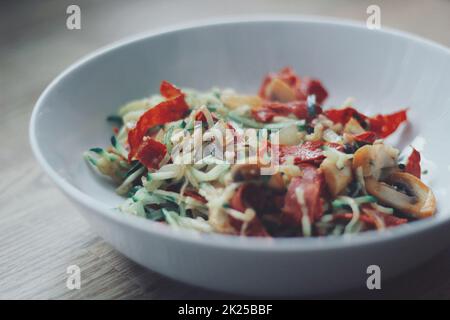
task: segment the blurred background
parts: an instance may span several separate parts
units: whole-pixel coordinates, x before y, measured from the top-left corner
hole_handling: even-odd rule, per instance
[[[116,252],[95,235],[78,215],[72,206],[48,180],[33,159],[28,141],[28,124],[33,105],[47,84],[71,63],[98,48],[125,37],[157,28],[185,22],[239,15],[264,14],[290,14],[317,15],[349,19],[365,23],[368,16],[366,12],[368,6],[374,4],[381,8],[381,27],[392,27],[414,33],[450,47],[450,0],[310,0],[208,0],[76,0],[4,1],[0,1],[0,108],[2,112],[0,119],[0,135],[3,139],[0,160],[3,165],[0,171],[0,255],[0,298],[205,298],[224,297],[176,283],[137,266]],[[450,265],[450,250],[419,269],[392,282],[376,297],[450,297],[450,284],[437,277],[427,276],[440,273],[443,264]],[[65,267],[72,263],[77,263],[88,276],[82,291],[68,292],[64,285]],[[81,8],[81,30],[70,30],[66,27],[67,7],[73,3]],[[364,297],[367,291],[349,293],[347,297]]]
[[[364,23],[367,18],[366,8],[371,4],[377,4],[381,9],[381,20],[382,26],[394,27],[421,35],[446,45],[450,46],[450,0],[368,0],[228,0],[224,1],[206,0],[73,0],[49,0],[31,1],[12,1],[1,1],[0,20],[0,63],[1,77],[0,88],[8,87],[8,96],[24,95],[24,90],[31,86],[40,89],[65,67],[76,59],[93,50],[111,42],[136,33],[164,26],[183,22],[216,17],[231,16],[238,14],[258,14],[265,13],[322,15],[357,20]],[[71,4],[77,4],[81,9],[81,30],[67,30],[66,25],[66,8]],[[22,86],[9,88],[8,83],[18,83]]]

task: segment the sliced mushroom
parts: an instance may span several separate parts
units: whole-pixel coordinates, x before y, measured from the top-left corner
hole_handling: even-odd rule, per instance
[[[395,149],[381,143],[371,145],[366,145],[360,148],[355,152],[353,160],[353,168],[355,171],[358,167],[362,167],[364,177],[372,177],[377,181],[386,177],[392,172],[397,169],[397,160],[399,152]]]
[[[417,218],[425,218],[433,215],[436,209],[436,201],[433,192],[418,178],[408,173],[400,172],[393,172],[385,182],[380,182],[373,178],[367,178],[365,181],[367,192],[377,198],[383,203]]]
[[[238,182],[250,182],[265,183],[270,188],[281,191],[285,189],[284,181],[281,174],[278,172],[272,175],[261,175],[261,166],[257,164],[243,164],[234,166],[232,170],[232,175],[233,181]]]
[[[351,161],[350,159],[345,162],[343,168],[340,169],[336,166],[336,162],[329,158],[327,158],[321,163],[320,168],[322,169],[328,189],[332,196],[335,197],[338,195],[351,183],[352,179]]]
[[[413,175],[398,170],[397,164],[398,150],[380,143],[372,145],[367,145],[361,148],[354,154],[353,165],[354,171],[360,167],[362,168],[366,189],[368,193],[374,196],[383,203],[403,212],[411,215],[417,218],[424,218],[433,215],[436,209],[436,200],[431,190],[419,179]]]
[[[247,105],[253,109],[254,108],[260,108],[262,105],[262,100],[259,96],[251,95],[245,95],[230,94],[226,95],[224,95],[221,99],[222,101],[225,105],[226,106],[231,109],[235,109],[242,106]]]
[[[274,101],[284,102],[288,102],[296,100],[296,95],[294,90],[287,84],[283,81],[277,78],[274,78],[266,87],[264,92],[267,99]]]

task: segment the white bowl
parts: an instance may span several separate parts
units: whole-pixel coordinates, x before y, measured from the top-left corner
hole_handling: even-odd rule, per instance
[[[424,261],[449,244],[450,208],[446,192],[450,181],[448,165],[449,149],[445,147],[449,139],[450,75],[450,51],[442,46],[399,31],[385,30],[373,31],[355,23],[301,17],[261,17],[184,26],[149,34],[115,44],[75,63],[52,82],[38,100],[31,119],[30,138],[36,158],[51,178],[74,202],[95,230],[118,250],[133,260],[151,269],[174,279],[207,288],[242,294],[272,296],[312,295],[366,285],[368,265],[380,265],[382,281]],[[410,107],[411,124],[398,135],[396,142],[404,146],[419,134],[425,143],[424,156],[435,163],[438,173],[434,175],[433,187],[439,202],[439,211],[435,217],[390,229],[381,233],[371,232],[351,236],[305,239],[261,239],[199,234],[183,230],[174,230],[164,225],[121,213],[113,209],[124,200],[114,193],[114,187],[91,171],[82,158],[82,152],[93,146],[107,146],[110,134],[105,118],[125,102],[157,92],[159,81],[166,79],[180,86],[207,89],[213,86],[234,87],[241,91],[256,92],[263,75],[290,64],[299,74],[319,77],[328,89],[331,97],[327,104],[337,104],[349,96],[357,97],[358,107],[369,113],[390,112],[405,106]]]

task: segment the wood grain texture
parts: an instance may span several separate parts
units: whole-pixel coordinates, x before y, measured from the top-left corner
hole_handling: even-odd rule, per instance
[[[382,24],[413,32],[450,46],[450,1],[444,0],[424,1],[420,0],[400,1],[291,1],[262,0],[217,2],[212,1],[47,1],[2,1],[0,5],[0,126],[1,145],[0,160],[0,255],[0,299],[155,299],[190,298],[194,299],[239,298],[224,294],[205,291],[172,281],[139,266],[124,257],[95,235],[69,202],[44,174],[32,156],[28,141],[28,125],[31,111],[38,96],[49,82],[68,65],[80,57],[101,46],[134,33],[170,24],[217,16],[254,13],[294,13],[332,16],[364,21],[368,4],[379,3],[382,11]],[[424,265],[394,280],[384,283],[381,292],[372,292],[362,289],[330,296],[326,298],[450,298],[450,249]],[[68,31],[65,26],[65,10],[69,3],[79,4],[82,11],[82,31]],[[66,268],[74,263],[82,269],[82,289],[70,291],[66,287]]]

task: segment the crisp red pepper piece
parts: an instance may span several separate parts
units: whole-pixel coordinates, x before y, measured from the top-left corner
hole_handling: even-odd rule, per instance
[[[275,112],[274,111],[267,108],[261,108],[259,109],[254,109],[251,111],[251,115],[252,115],[254,119],[260,122],[265,122],[263,123],[271,122],[275,116],[280,115]]]
[[[303,175],[301,176],[292,178],[287,190],[283,210],[282,220],[284,224],[293,225],[300,225],[302,220],[303,214],[308,214],[311,223],[315,222],[323,216],[324,192],[325,181],[321,170],[309,165],[303,166]],[[301,188],[303,194],[304,204],[299,203],[296,193],[296,188]],[[302,212],[306,209],[307,212]]]
[[[165,80],[163,80],[160,85],[160,91],[161,95],[167,99],[170,99],[178,96],[183,95],[182,91],[178,88],[169,82]]]
[[[206,117],[203,112],[198,112],[195,117],[195,120],[198,121],[203,122],[201,123],[206,123],[207,121]],[[218,120],[218,119],[212,112],[211,114],[212,118],[214,122]]]
[[[367,131],[360,134],[352,136],[358,142],[368,144],[372,144],[377,140],[377,136],[374,132],[370,131]]]
[[[287,103],[265,101],[261,108],[253,109],[251,113],[254,118],[258,121],[263,122],[271,122],[275,116],[288,116],[293,113],[298,119],[304,119],[310,121],[322,112],[322,108],[316,104],[314,107],[315,109],[313,115],[309,112],[306,101],[295,101]]]
[[[145,137],[142,142],[139,146],[136,154],[136,158],[149,169],[155,169],[159,168],[159,164],[166,154],[167,150],[165,145],[149,137]]]
[[[373,117],[369,117],[359,112],[351,107],[347,107],[342,109],[334,109],[326,110],[324,113],[329,119],[336,123],[346,124],[352,117],[359,121],[363,128],[367,128],[371,131],[375,133],[379,138],[385,138],[394,132],[400,125],[402,123],[407,120],[407,110],[405,109],[399,111],[395,113],[386,115],[377,115]]]
[[[128,160],[130,161],[134,158],[143,139],[147,132],[150,128],[183,118],[186,114],[189,108],[184,98],[184,96],[179,89],[164,80],[160,89],[163,96],[168,97],[168,99],[162,102],[145,112],[139,119],[135,127],[128,132],[128,142],[130,149]]]
[[[326,99],[328,97],[328,93],[319,80],[315,79],[307,78],[303,78],[300,83],[300,92],[303,92],[306,97],[306,98],[310,95],[315,95],[316,99],[317,104],[322,104]]]
[[[377,115],[369,119],[370,130],[378,134],[379,137],[384,138],[388,137],[391,134],[396,131],[400,124],[407,120],[407,110],[403,109],[395,113],[387,115]]]
[[[408,158],[405,169],[405,172],[409,173],[415,176],[420,179],[421,177],[421,164],[420,166],[421,157],[420,153],[414,148],[412,148],[412,152]]]
[[[354,118],[363,125],[363,127],[368,124],[365,122],[368,117],[363,114],[359,112],[355,109],[351,107],[345,107],[347,108],[337,109],[331,109],[324,111],[324,114],[331,120],[336,123],[340,123],[344,125],[352,118]]]
[[[272,144],[272,152],[278,152],[278,156],[280,163],[284,163],[288,158],[293,157],[294,160],[294,164],[311,163],[320,164],[325,157],[323,153],[322,147],[327,146],[338,150],[343,152],[343,146],[339,144],[333,143],[325,143],[321,141],[310,141],[294,146],[281,145],[277,146]]]
[[[279,158],[281,163],[283,163],[290,157],[294,157],[294,163],[297,164],[304,162],[312,162],[320,160],[324,158],[322,147],[323,143],[319,141],[313,142],[306,142],[300,145],[292,146],[280,145],[279,148],[280,155]]]
[[[287,116],[293,112],[293,105],[288,103],[270,102],[264,102],[260,108],[252,109],[251,113],[254,118],[258,121],[263,122],[271,122],[275,116]],[[306,102],[305,105],[306,110]]]
[[[316,95],[316,102],[321,105],[328,95],[327,91],[319,80],[306,77],[302,79],[289,67],[285,67],[277,73],[270,73],[266,75],[259,90],[259,94],[261,98],[265,99],[269,98],[265,96],[266,88],[274,78],[278,78],[285,83],[294,90],[297,100],[301,101],[305,101],[309,95]]]

